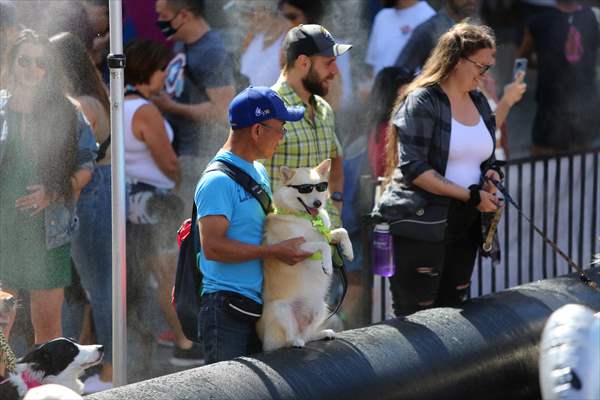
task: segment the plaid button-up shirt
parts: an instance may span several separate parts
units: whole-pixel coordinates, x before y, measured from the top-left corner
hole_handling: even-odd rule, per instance
[[[342,156],[342,148],[335,132],[335,120],[334,113],[330,105],[320,96],[312,96],[314,114],[312,120],[307,111],[302,119],[296,122],[287,122],[285,126],[288,131],[284,138],[280,141],[273,157],[268,160],[260,160],[266,168],[270,178],[272,191],[276,191],[280,184],[280,177],[279,168],[284,165],[293,168],[314,167],[326,159]],[[285,79],[281,79],[271,88],[279,94],[287,106],[304,106],[308,111],[308,108],[296,92],[290,87]],[[339,226],[339,211],[329,203],[327,208],[332,222],[332,226]]]

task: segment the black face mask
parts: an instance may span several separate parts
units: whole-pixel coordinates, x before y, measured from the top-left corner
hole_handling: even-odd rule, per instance
[[[167,21],[165,20],[157,20],[156,23],[157,26],[161,31],[164,37],[168,39],[177,33],[178,30],[181,26],[178,28],[173,28],[171,24],[172,21],[176,18],[178,14],[176,14],[172,19]]]

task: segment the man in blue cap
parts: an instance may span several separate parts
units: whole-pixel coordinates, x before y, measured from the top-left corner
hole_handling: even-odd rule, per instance
[[[204,348],[205,359],[208,364],[258,352],[263,348],[255,332],[255,317],[260,314],[262,300],[261,295],[263,279],[262,258],[277,258],[291,265],[298,263],[312,254],[299,249],[304,238],[295,238],[273,245],[262,245],[263,223],[266,215],[257,199],[222,171],[213,171],[210,164],[197,185],[195,194],[201,243],[199,266],[203,274],[202,308],[199,317],[199,329]],[[235,97],[229,105],[229,119],[231,130],[227,141],[211,162],[223,161],[239,168],[254,179],[267,193],[272,194],[266,169],[255,160],[272,157],[278,143],[286,134],[285,121],[298,121],[304,114],[303,107],[287,107],[277,93],[266,87],[249,87]]]

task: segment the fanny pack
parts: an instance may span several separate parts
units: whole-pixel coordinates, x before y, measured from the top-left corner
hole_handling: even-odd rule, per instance
[[[414,214],[410,215],[405,218],[389,222],[391,233],[396,236],[428,242],[437,243],[442,242],[445,238],[447,223],[447,217],[448,207],[444,205],[430,204],[416,210]]]
[[[251,299],[235,292],[221,291],[221,293],[226,297],[225,306],[225,311],[232,316],[238,319],[248,322],[256,322],[261,317],[263,305]]]
[[[372,213],[374,220],[387,222],[390,226],[390,232],[396,236],[433,243],[439,243],[445,239],[449,199],[443,197],[425,193],[421,191],[404,188],[395,183],[389,185],[382,194]]]

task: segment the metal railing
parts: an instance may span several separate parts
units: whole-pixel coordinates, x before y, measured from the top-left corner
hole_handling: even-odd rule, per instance
[[[599,186],[600,164],[600,147],[589,150],[552,156],[533,157],[510,160],[505,169],[505,187],[527,216],[576,263],[585,269],[590,267],[595,253],[600,252],[600,190]],[[567,263],[549,246],[542,239],[525,219],[521,218],[515,208],[507,204],[498,227],[502,259],[495,265],[487,258],[478,256],[471,282],[470,297],[476,297],[540,279],[552,278],[571,272]],[[376,276],[362,282],[371,285],[373,292],[371,307],[372,323],[391,316],[391,297],[387,280]],[[370,246],[366,246],[368,267],[370,275]],[[364,235],[367,242],[369,235]]]

